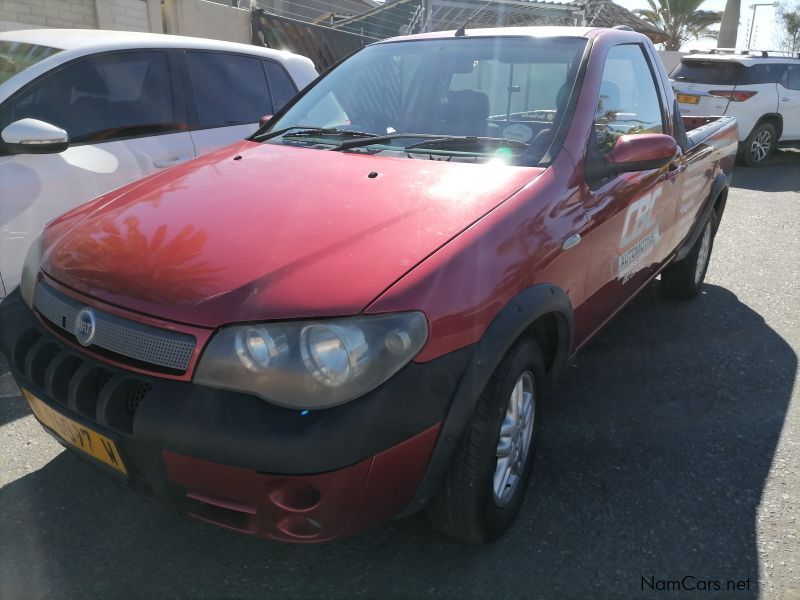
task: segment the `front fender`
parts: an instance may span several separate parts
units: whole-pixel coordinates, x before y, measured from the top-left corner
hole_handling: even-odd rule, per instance
[[[574,336],[574,313],[568,296],[561,288],[548,284],[539,284],[526,289],[513,298],[498,314],[472,349],[472,354],[467,367],[458,385],[435,446],[425,474],[415,496],[400,516],[407,516],[421,510],[435,494],[450,463],[454,452],[465,429],[468,425],[477,403],[492,374],[512,345],[530,329],[538,319],[546,315],[554,315],[556,319],[558,340],[547,373],[547,383],[550,388],[566,365],[571,354]]]

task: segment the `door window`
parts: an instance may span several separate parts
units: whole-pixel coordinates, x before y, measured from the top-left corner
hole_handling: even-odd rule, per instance
[[[267,73],[272,99],[274,112],[279,111],[297,92],[296,88],[284,69],[279,65],[270,61],[264,61]]]
[[[617,45],[609,51],[603,73],[595,120],[595,129],[597,149],[601,154],[610,151],[619,136],[627,134],[660,133],[665,132],[660,100],[651,70],[640,46],[635,44]]]
[[[800,64],[792,64],[787,66],[787,89],[796,90],[800,91]]]
[[[203,129],[257,123],[262,116],[274,113],[262,60],[257,58],[218,52],[196,52],[186,52],[186,58],[190,76],[194,110],[192,120],[190,124],[193,129]]]
[[[166,52],[147,51],[106,54],[80,59],[33,83],[20,94],[14,97],[0,109],[0,128],[22,118],[35,118],[66,129],[72,143],[102,142],[125,138],[165,133],[180,129],[174,119],[174,106]]]

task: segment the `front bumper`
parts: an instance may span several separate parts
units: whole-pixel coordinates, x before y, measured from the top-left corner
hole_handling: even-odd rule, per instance
[[[411,363],[379,388],[352,402],[336,407],[304,414],[270,404],[247,394],[213,389],[187,382],[147,376],[113,366],[89,354],[53,332],[38,319],[15,291],[0,306],[0,351],[5,354],[16,382],[63,415],[114,440],[128,472],[126,484],[189,515],[250,534],[286,541],[322,541],[352,534],[402,511],[414,494],[425,471],[442,422],[471,352],[465,349],[424,364]]]

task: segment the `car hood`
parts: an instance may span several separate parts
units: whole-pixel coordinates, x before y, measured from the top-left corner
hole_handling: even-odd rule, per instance
[[[540,174],[542,169],[382,157],[246,142],[240,142],[100,198],[51,224],[44,237],[43,270],[57,282],[105,302],[159,318],[206,327],[242,321],[355,314],[425,258]]]

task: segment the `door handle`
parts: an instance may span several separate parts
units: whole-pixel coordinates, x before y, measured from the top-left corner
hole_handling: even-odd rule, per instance
[[[576,233],[570,236],[563,242],[562,246],[562,250],[566,251],[576,246],[581,242],[582,238],[580,234]]]
[[[190,159],[192,157],[186,156],[180,156],[167,159],[157,160],[153,161],[153,165],[158,168],[166,168],[172,166]]]
[[[791,98],[781,98],[781,101],[784,102],[791,102]]]

